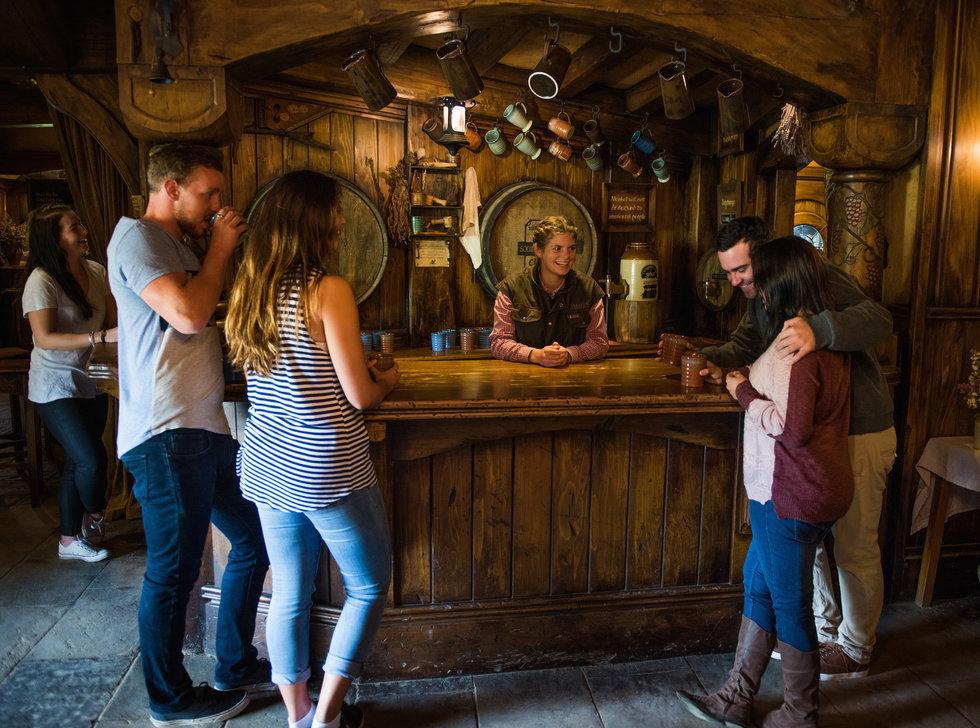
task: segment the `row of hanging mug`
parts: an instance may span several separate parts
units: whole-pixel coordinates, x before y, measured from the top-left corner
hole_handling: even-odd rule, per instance
[[[640,177],[647,164],[640,159],[651,157],[655,154],[656,145],[647,128],[643,126],[631,135],[629,149],[618,157],[617,163],[621,168],[635,177]],[[665,183],[671,179],[664,155],[660,154],[650,160],[649,166],[660,183]]]
[[[502,115],[509,122],[526,134],[533,125],[533,121],[528,115],[526,107],[522,102],[518,101],[506,107]],[[574,135],[575,127],[566,111],[562,110],[548,121],[547,128],[558,137],[567,141]],[[583,131],[593,145],[599,147],[606,143],[599,124],[597,113],[583,125]]]
[[[517,134],[514,140],[513,144],[516,149],[534,160],[539,158],[543,150],[538,144],[538,137],[530,128]],[[502,132],[498,126],[494,126],[484,135],[484,140],[492,153],[499,156],[505,154],[507,149],[507,143]],[[570,160],[572,155],[572,147],[562,137],[556,137],[548,147],[548,152],[561,161],[566,162]],[[604,164],[597,145],[593,144],[586,148],[582,154],[583,159],[588,167],[594,171],[600,170]]]

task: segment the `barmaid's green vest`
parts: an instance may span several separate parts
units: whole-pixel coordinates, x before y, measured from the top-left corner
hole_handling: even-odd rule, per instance
[[[566,276],[562,289],[552,299],[544,290],[539,281],[538,273],[540,262],[510,276],[498,284],[497,289],[512,301],[510,315],[515,324],[515,339],[520,343],[539,349],[556,341],[565,347],[583,344],[590,319],[590,310],[604,295],[600,286],[590,277],[581,275],[572,270]]]

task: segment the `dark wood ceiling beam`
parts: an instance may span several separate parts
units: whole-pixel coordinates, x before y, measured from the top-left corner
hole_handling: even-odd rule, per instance
[[[523,24],[512,24],[474,30],[465,41],[468,56],[481,76],[489,71],[520,42],[526,33],[528,27]]]
[[[607,75],[619,69],[635,68],[634,61],[644,49],[638,44],[632,44],[632,50],[623,49],[616,53],[611,50],[609,37],[593,38],[573,54],[572,61],[562,85],[561,94],[565,96],[574,97],[597,82],[607,83]]]
[[[411,44],[411,38],[404,38],[399,40],[382,43],[378,45],[377,56],[383,68],[387,68],[396,64]]]

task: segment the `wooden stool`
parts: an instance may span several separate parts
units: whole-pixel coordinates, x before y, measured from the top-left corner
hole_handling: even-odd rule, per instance
[[[32,507],[40,507],[43,494],[43,452],[41,423],[34,406],[27,398],[29,361],[24,350],[1,349],[0,354],[0,393],[10,395],[12,433],[0,437],[0,463],[13,464],[28,483]],[[21,356],[10,356],[16,352],[23,352]]]

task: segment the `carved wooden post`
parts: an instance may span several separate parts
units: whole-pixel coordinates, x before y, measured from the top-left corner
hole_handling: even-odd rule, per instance
[[[878,104],[849,103],[811,114],[809,118],[808,146],[815,161],[831,171],[826,182],[828,231],[827,254],[831,262],[854,276],[868,295],[880,301],[882,293],[882,279],[887,240],[883,222],[885,200],[891,172],[908,164],[920,150],[925,137],[925,107]]]
[[[827,256],[832,263],[853,275],[867,294],[877,300],[881,300],[883,271],[887,242],[883,221],[885,200],[889,178],[886,173],[875,171],[844,171],[831,174],[826,183],[828,229]]]

